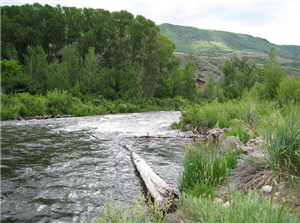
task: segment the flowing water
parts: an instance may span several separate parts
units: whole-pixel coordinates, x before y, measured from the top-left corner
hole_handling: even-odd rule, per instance
[[[145,187],[138,174],[135,170],[128,153],[121,145],[125,144],[134,147],[139,155],[171,186],[176,187],[182,168],[183,155],[182,148],[187,142],[179,138],[159,139],[151,138],[139,138],[139,136],[176,136],[181,134],[177,131],[170,129],[171,123],[180,119],[180,112],[153,112],[69,118],[25,121],[9,121],[1,123],[1,222],[80,222],[100,216],[99,209],[103,208],[107,197],[118,196],[122,208],[130,206],[133,193],[137,193]]]

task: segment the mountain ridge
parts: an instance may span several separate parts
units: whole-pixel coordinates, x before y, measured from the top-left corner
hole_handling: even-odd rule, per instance
[[[235,54],[239,57],[247,56],[259,65],[265,64],[268,60],[268,52],[272,46],[275,48],[276,57],[289,75],[293,75],[300,76],[300,46],[294,45],[277,45],[272,43],[267,40],[260,37],[254,37],[248,34],[241,34],[224,31],[203,29],[199,29],[194,27],[175,25],[168,23],[164,23],[159,26],[161,33],[169,38],[176,45],[176,54],[184,62],[191,59],[196,65],[196,74],[200,77],[202,76],[207,77],[209,73],[220,75],[221,73],[220,69],[216,72],[216,67],[220,68],[220,67],[224,62]],[[208,62],[211,66],[207,65]]]

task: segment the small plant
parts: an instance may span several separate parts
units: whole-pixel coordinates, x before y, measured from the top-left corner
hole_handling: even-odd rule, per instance
[[[225,118],[221,118],[218,122],[219,127],[222,128],[229,128],[230,127],[231,121],[229,119]]]
[[[171,125],[171,129],[175,130],[178,129],[182,129],[183,128],[180,122],[173,122]]]
[[[232,129],[234,130],[225,133],[226,138],[227,137],[231,136],[235,136],[237,137],[245,144],[249,141],[250,137],[250,136],[247,131],[246,131],[240,127],[236,128],[238,129]]]

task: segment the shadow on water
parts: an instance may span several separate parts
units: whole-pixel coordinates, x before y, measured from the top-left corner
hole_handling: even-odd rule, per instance
[[[168,183],[173,187],[177,187],[177,182],[182,166],[183,155],[180,147],[187,142],[180,139],[143,139],[137,137],[147,135],[174,136],[180,134],[176,131],[170,130],[169,126],[181,116],[179,112],[147,112],[149,113],[126,114],[57,119],[2,122],[1,159],[1,222],[79,222],[100,215],[99,210],[105,204],[105,198],[115,195],[119,196],[121,206],[125,207],[130,205],[133,193],[138,194],[140,190],[146,194],[146,187],[135,170],[128,153],[122,146],[122,143],[132,145],[140,156]]]

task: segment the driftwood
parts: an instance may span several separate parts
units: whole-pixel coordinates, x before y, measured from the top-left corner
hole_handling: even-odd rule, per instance
[[[168,210],[172,211],[176,209],[176,206],[175,199],[177,199],[179,194],[177,190],[173,188],[163,181],[152,169],[144,160],[140,158],[138,154],[129,146],[122,146],[127,149],[130,153],[131,159],[134,165],[139,173],[145,184],[148,190],[154,199],[160,206],[163,210],[164,209],[165,205],[170,204],[170,209]]]

